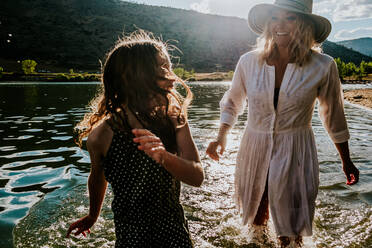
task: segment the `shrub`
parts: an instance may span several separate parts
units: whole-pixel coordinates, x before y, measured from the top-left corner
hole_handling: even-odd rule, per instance
[[[178,68],[174,68],[173,71],[179,78],[183,78],[185,73],[185,70],[183,68],[177,67]]]
[[[36,61],[32,60],[27,59],[29,60],[23,60],[21,63],[23,72],[25,73],[23,74],[33,74],[35,72],[35,68],[37,64]]]
[[[187,79],[194,78],[195,76],[195,72],[193,68],[191,71],[188,71],[182,68],[178,67],[179,68],[174,68],[173,71],[179,78],[183,79]]]

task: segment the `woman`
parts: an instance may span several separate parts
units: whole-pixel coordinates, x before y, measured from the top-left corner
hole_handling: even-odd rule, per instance
[[[112,206],[114,217],[116,240],[115,247],[193,247],[182,207],[179,201],[181,181],[193,186],[200,186],[204,178],[204,175],[197,149],[192,139],[187,121],[187,106],[191,99],[191,91],[172,71],[172,65],[165,44],[141,30],[119,41],[115,47],[109,54],[103,68],[103,91],[91,105],[93,112],[87,114],[77,127],[80,132],[80,144],[82,138],[88,135],[87,146],[91,161],[91,170],[88,180],[90,203],[89,214],[73,223],[68,230],[67,237],[76,229],[75,235],[90,233],[91,228],[98,218],[108,183],[111,184],[114,195]],[[174,88],[175,81],[181,82],[189,93],[184,101]]]
[[[273,4],[258,4],[249,11],[248,20],[251,29],[260,35],[257,49],[243,55],[238,62],[231,87],[225,94],[220,103],[221,109],[221,122],[218,138],[209,144],[207,152],[212,159],[218,160],[225,148],[227,134],[244,108],[246,101],[248,105],[248,117],[246,129],[242,138],[237,159],[235,179],[236,201],[242,211],[244,224],[251,224],[251,238],[258,239],[266,227],[270,209],[274,225],[282,247],[287,247],[291,243],[302,244],[302,236],[312,236],[312,225],[319,182],[319,172],[316,149],[311,123],[312,116],[316,100],[319,100],[319,113],[323,124],[341,156],[344,172],[350,185],[358,182],[359,172],[350,159],[348,147],[349,134],[344,114],[342,92],[336,65],[332,58],[317,51],[316,46],[326,39],[331,29],[331,23],[325,18],[312,14],[312,0],[278,0]]]

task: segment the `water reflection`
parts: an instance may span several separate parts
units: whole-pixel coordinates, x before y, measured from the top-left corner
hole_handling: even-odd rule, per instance
[[[101,216],[89,237],[66,239],[64,237],[68,223],[87,212],[88,204],[86,188],[86,181],[89,170],[89,158],[87,152],[76,147],[73,141],[72,127],[84,116],[86,103],[94,96],[97,84],[41,84],[18,84],[0,85],[1,98],[0,109],[0,247],[12,247],[11,233],[15,223],[14,240],[16,247],[111,247],[115,238],[110,205],[112,198],[111,190],[106,198]],[[182,200],[196,247],[248,247],[245,238],[245,232],[235,208],[232,196],[234,192],[234,165],[238,147],[245,123],[246,114],[239,117],[238,122],[229,136],[229,148],[218,163],[208,159],[204,152],[208,143],[217,136],[219,121],[219,101],[230,83],[191,83],[194,99],[189,114],[189,121],[193,135],[202,157],[206,173],[206,180],[201,188],[183,187]],[[372,195],[372,136],[372,112],[346,104],[346,112],[352,137],[350,141],[352,157],[362,173],[360,180],[360,184],[352,187],[345,185],[340,163],[336,150],[321,125],[316,112],[312,121],[316,135],[320,164],[320,193],[318,198],[313,240],[306,241],[318,247],[372,247],[371,225]]]

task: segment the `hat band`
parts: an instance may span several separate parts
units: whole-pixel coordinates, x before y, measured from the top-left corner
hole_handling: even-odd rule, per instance
[[[312,11],[312,5],[308,6],[304,4],[304,1],[292,0],[291,1],[285,0],[278,0],[276,1],[275,1],[274,5],[277,5],[278,7],[282,7],[291,9],[295,11],[300,11],[306,13],[311,13]]]

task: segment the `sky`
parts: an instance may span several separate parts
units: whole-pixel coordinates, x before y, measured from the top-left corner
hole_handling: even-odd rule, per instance
[[[337,41],[355,39],[363,37],[372,37],[372,0],[313,0],[313,14],[321,15],[329,19],[332,24],[332,30],[328,39],[335,42]],[[172,7],[197,11],[202,13],[222,15],[225,16],[235,16],[247,19],[247,15],[251,7],[260,3],[273,3],[275,0],[137,0],[132,2],[142,3],[152,5]]]

